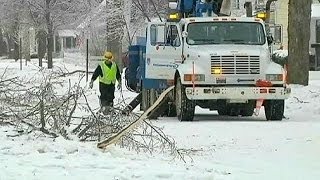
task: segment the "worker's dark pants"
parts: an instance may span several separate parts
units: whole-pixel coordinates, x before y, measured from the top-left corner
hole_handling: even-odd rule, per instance
[[[101,107],[106,106],[113,106],[113,102],[115,89],[115,84],[105,84],[100,82],[99,84],[100,96],[100,103]]]

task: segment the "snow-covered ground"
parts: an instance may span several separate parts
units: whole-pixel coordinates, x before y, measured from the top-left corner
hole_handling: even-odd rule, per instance
[[[164,132],[174,138],[179,148],[191,149],[190,158],[186,157],[187,163],[175,159],[167,154],[152,154],[138,153],[113,146],[104,151],[97,149],[95,143],[81,142],[74,140],[66,140],[61,137],[54,139],[44,137],[40,133],[36,133],[15,137],[10,136],[17,134],[12,127],[0,124],[0,180],[20,179],[57,179],[66,180],[75,179],[79,180],[96,179],[155,179],[234,180],[270,179],[275,180],[290,180],[297,179],[318,180],[320,175],[320,72],[310,72],[310,85],[306,87],[296,85],[292,85],[292,95],[286,102],[285,120],[278,122],[265,121],[263,109],[258,117],[243,118],[237,117],[222,117],[213,112],[198,108],[194,122],[179,122],[174,118],[161,118],[153,123],[164,128]],[[29,77],[37,72],[36,60],[19,70],[19,63],[12,60],[0,60],[0,76],[6,68],[9,74]],[[79,69],[85,70],[84,60],[76,56],[69,55],[63,60],[55,59],[55,65],[64,66],[71,71]],[[93,90],[88,90],[90,103],[94,106],[98,107],[98,84],[96,83]],[[124,91],[124,97],[132,98],[135,94]],[[70,80],[77,80],[78,75],[74,75]],[[116,98],[121,98],[118,92]],[[87,85],[83,81],[83,86]]]

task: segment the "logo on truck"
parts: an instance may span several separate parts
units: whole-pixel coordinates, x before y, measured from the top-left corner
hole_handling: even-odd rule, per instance
[[[170,68],[177,69],[179,65],[175,63],[168,64],[164,64],[154,63],[153,66],[160,67],[165,67]]]

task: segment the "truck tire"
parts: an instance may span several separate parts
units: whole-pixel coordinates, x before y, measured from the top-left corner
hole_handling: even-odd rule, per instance
[[[241,116],[245,117],[252,116],[254,112],[254,108],[250,108],[246,107],[247,108],[242,109],[240,113]]]
[[[231,116],[239,116],[240,114],[240,108],[236,107],[231,107],[228,112],[228,115]]]
[[[264,104],[265,111],[265,115],[267,120],[276,121],[281,121],[283,117],[284,113],[284,100],[266,100]]]
[[[241,109],[240,114],[241,116],[245,117],[252,116],[254,112],[255,104],[255,102],[250,101]]]
[[[175,94],[176,112],[177,116],[180,121],[193,121],[194,118],[195,104],[194,102],[188,99],[185,93],[185,87],[182,85],[180,76],[179,78],[178,76],[176,83],[177,81],[175,88]]]
[[[224,108],[223,109],[219,109],[217,110],[219,115],[221,116],[225,116],[229,114],[229,113],[228,109]]]

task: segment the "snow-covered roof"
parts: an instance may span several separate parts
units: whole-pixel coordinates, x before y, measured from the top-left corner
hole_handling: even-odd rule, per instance
[[[79,33],[77,31],[73,30],[58,30],[58,33],[59,37],[76,37]]]
[[[320,4],[312,4],[312,10],[311,17],[320,17]]]

